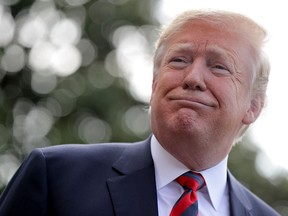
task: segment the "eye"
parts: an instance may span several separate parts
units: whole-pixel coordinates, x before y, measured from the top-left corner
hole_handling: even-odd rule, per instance
[[[186,67],[189,63],[189,61],[184,57],[173,57],[169,62],[170,67],[174,68],[175,69],[181,69]]]
[[[214,74],[217,75],[221,76],[222,75],[230,75],[231,73],[230,69],[225,65],[221,64],[216,64],[212,66],[211,69]]]
[[[226,67],[225,67],[221,65],[215,65],[214,68],[221,70],[227,70]]]
[[[176,57],[171,60],[173,62],[186,62],[186,60],[182,57]]]

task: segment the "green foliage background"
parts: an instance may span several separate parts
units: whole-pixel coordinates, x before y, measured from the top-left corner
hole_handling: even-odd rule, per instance
[[[120,141],[136,141],[145,138],[151,133],[147,124],[149,118],[147,107],[150,105],[134,97],[128,89],[127,77],[110,75],[105,65],[109,54],[115,49],[111,39],[113,34],[119,27],[128,25],[138,27],[146,25],[154,26],[156,30],[160,25],[156,18],[158,0],[94,0],[80,1],[72,7],[71,3],[76,1],[54,0],[46,2],[52,3],[57,10],[62,12],[63,16],[71,16],[75,18],[80,11],[85,12],[80,16],[83,21],[81,38],[87,38],[95,48],[97,55],[88,65],[82,66],[74,73],[68,76],[57,76],[57,84],[53,90],[45,94],[36,93],[31,86],[31,81],[35,71],[29,65],[27,61],[26,65],[17,72],[9,73],[0,65],[0,169],[0,191],[2,191],[7,183],[7,176],[12,174],[23,159],[33,148],[64,143],[79,143]],[[255,161],[260,150],[255,147],[248,138],[233,149],[229,159],[229,165],[231,172],[246,185],[283,215],[288,215],[288,192],[287,173],[281,172],[275,177],[268,179],[260,175],[255,168]],[[16,112],[26,117],[33,108],[38,107],[47,109],[53,105],[52,101],[56,101],[61,112],[53,115],[53,125],[44,136],[32,139],[27,143],[28,132],[16,137],[15,124],[17,116]],[[16,20],[18,16],[31,8],[38,1],[26,0],[24,1],[3,1],[2,6]],[[95,133],[103,131],[108,135],[88,141],[79,131],[80,125],[86,119],[93,119],[92,123],[86,127],[92,126]],[[123,119],[127,118],[127,112],[133,108],[136,114],[130,116],[128,122],[139,114],[144,117],[142,131],[138,133],[128,128]],[[15,33],[14,39],[7,45],[0,47],[0,61],[8,47],[12,44],[18,44]],[[153,48],[154,39],[144,34],[147,40]],[[27,59],[30,51],[28,47],[23,47]],[[103,83],[110,83],[110,84],[103,87]],[[147,69],[147,73],[153,72]]]

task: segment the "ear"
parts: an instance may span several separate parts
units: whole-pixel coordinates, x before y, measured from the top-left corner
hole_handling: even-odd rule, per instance
[[[246,113],[242,121],[242,123],[248,125],[256,121],[256,120],[259,116],[264,106],[265,96],[258,95],[253,99],[251,100],[250,105],[250,106],[246,112]]]

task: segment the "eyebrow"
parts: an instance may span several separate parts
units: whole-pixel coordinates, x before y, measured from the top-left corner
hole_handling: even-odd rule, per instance
[[[209,45],[207,49],[206,48],[207,52],[206,52],[208,56],[216,56],[221,58],[222,59],[229,59],[230,61],[232,60],[234,62],[232,55],[231,54],[230,55],[231,51],[228,51],[225,49],[216,45]]]
[[[209,45],[205,45],[205,53],[206,55],[219,56],[225,58],[232,58],[232,56],[228,54],[229,52],[223,48],[216,45],[210,44]],[[197,52],[198,48],[199,47],[190,42],[188,43],[180,43],[173,46],[168,50],[168,54],[173,53],[189,51],[194,53]]]
[[[233,50],[228,50],[224,48],[217,45],[213,44],[206,43],[205,47],[204,56],[216,59],[225,60],[235,71],[236,69],[236,62],[232,54]],[[198,52],[199,47],[200,46],[190,42],[183,42],[174,45],[168,49],[167,53],[167,57],[169,57],[172,55],[176,53],[180,53],[184,52],[184,53],[188,52],[192,54],[192,55]]]
[[[227,62],[231,68],[235,73],[237,70],[237,65],[236,60],[233,56],[233,52],[235,56],[236,55],[237,55],[232,49],[230,50],[229,51],[223,48],[216,45],[209,45],[207,49],[206,49],[207,51],[205,55],[209,57],[216,58],[216,59],[225,60],[225,62]]]
[[[182,43],[174,45],[169,49],[168,50],[167,54],[170,55],[172,53],[184,52],[188,51],[191,52],[195,52],[196,49],[197,51],[196,46],[195,44],[187,43]]]
[[[227,50],[226,49],[221,47],[214,44],[206,44],[205,47],[205,54],[209,56],[210,55],[215,56],[219,56],[225,58],[233,58],[230,53],[232,52]],[[188,51],[195,53],[198,49],[198,44],[197,46],[194,44],[190,42],[188,43],[180,43],[173,46],[168,50],[168,54],[171,53],[183,52]]]

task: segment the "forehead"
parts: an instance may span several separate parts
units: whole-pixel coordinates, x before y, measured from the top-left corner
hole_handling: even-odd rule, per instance
[[[202,55],[214,57],[219,56],[217,57],[226,58],[230,58],[231,56],[230,51],[225,49],[225,48],[213,43],[210,44],[209,41],[205,41],[207,42],[202,44],[194,41],[187,41],[182,40],[184,41],[178,41],[178,42],[171,45],[167,51],[167,55],[171,55],[179,53],[186,53],[190,55]]]
[[[207,54],[215,55],[232,58],[236,62],[251,69],[253,63],[252,48],[241,32],[232,26],[229,29],[227,25],[214,24],[216,25],[204,21],[199,20],[195,21],[191,21],[183,25],[176,31],[167,38],[166,45],[166,54],[173,52],[188,51],[200,53]]]

